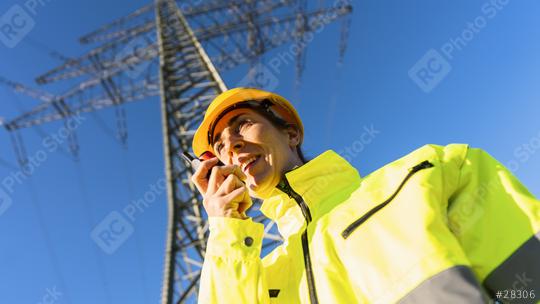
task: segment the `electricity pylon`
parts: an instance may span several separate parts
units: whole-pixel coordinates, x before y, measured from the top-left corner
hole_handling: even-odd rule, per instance
[[[37,84],[69,83],[70,88],[60,94],[52,94],[1,78],[1,83],[41,101],[37,107],[3,124],[10,131],[18,160],[23,166],[26,160],[25,150],[17,130],[109,107],[115,107],[118,139],[125,145],[127,138],[126,115],[123,104],[159,95],[161,102],[165,165],[167,182],[168,218],[162,296],[162,303],[190,303],[196,301],[198,284],[208,231],[207,223],[201,208],[201,197],[190,180],[191,174],[180,157],[181,151],[189,151],[194,131],[203,118],[205,109],[215,96],[227,89],[221,74],[242,64],[250,64],[250,84],[256,86],[255,75],[265,68],[260,58],[270,50],[289,43],[293,43],[290,53],[296,60],[297,81],[301,76],[305,62],[306,47],[314,35],[336,20],[343,19],[340,49],[340,56],[345,51],[349,21],[346,17],[353,11],[348,0],[338,0],[328,7],[320,0],[317,8],[308,10],[307,0],[232,0],[228,1],[206,0],[177,1],[171,0],[155,0],[155,1],[80,38],[82,44],[99,44],[79,58],[68,58],[57,53],[50,54],[63,61],[61,65],[36,78]],[[281,239],[277,236],[267,230],[263,246],[270,246]],[[69,138],[69,148],[75,155],[79,151],[74,132]],[[260,215],[256,220],[264,221]]]

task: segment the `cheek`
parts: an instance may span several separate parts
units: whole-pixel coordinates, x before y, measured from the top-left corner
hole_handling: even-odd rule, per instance
[[[265,154],[264,160],[270,165],[275,165],[280,150],[279,147],[278,142],[276,139],[278,135],[271,129],[267,126],[262,124],[260,125],[254,125],[245,136],[246,141],[256,146],[258,151],[259,152]]]
[[[288,146],[286,142],[283,134],[274,128],[266,128],[260,132],[259,138],[261,147],[267,155],[267,161],[272,167],[272,171],[280,171],[282,167],[286,161],[288,153]]]
[[[254,124],[244,136],[245,140],[258,146],[267,156],[266,160],[272,165],[278,165],[288,152],[288,144],[285,135],[273,126],[265,124]]]
[[[272,144],[271,137],[273,136],[269,133],[272,133],[265,125],[261,124],[255,124],[250,128],[248,133],[244,137],[251,142],[259,144],[264,145]]]

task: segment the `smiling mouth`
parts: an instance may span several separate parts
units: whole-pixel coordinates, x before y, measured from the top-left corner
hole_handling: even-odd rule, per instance
[[[260,159],[260,156],[257,156],[257,157],[248,163],[248,164],[243,167],[243,171],[246,172]]]

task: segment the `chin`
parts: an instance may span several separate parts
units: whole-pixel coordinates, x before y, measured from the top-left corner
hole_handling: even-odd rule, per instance
[[[248,183],[248,187],[250,195],[250,196],[255,197],[259,199],[264,199],[268,198],[275,187],[276,187],[279,180],[276,181],[275,184],[272,182],[268,176],[265,176],[260,179],[255,180],[255,178],[252,178]]]
[[[248,186],[248,190],[250,197],[260,199],[264,199],[266,193],[263,193],[263,191],[261,191],[260,187],[257,186],[253,184],[249,184]]]

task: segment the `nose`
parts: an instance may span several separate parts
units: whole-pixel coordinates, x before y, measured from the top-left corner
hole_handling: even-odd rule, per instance
[[[229,149],[229,153],[232,155],[231,153],[233,152],[238,153],[238,152],[244,145],[244,143],[242,139],[238,136],[232,136],[231,140],[230,141],[230,146],[233,148]]]
[[[233,135],[228,136],[228,138],[223,142],[226,153],[227,151],[226,155],[231,159],[233,159],[234,154],[238,154],[241,149],[245,146],[245,143],[241,137],[237,135],[233,134]]]

